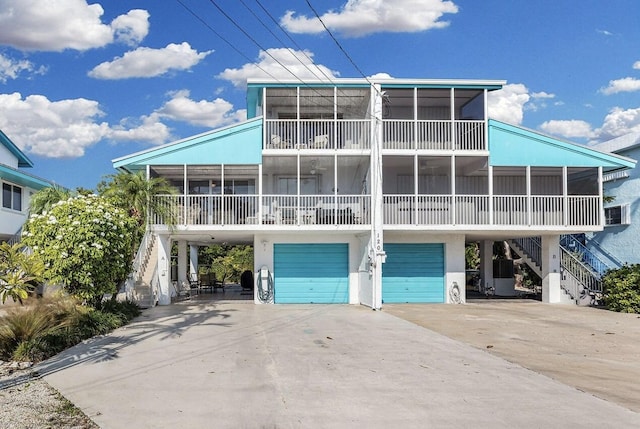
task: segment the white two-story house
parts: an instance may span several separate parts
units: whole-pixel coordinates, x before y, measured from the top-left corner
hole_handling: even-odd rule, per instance
[[[247,91],[247,121],[113,160],[114,167],[126,171],[145,170],[149,177],[165,177],[175,185],[179,195],[157,197],[175,213],[175,227],[162,216],[152,216],[141,254],[153,253],[155,271],[149,281],[157,291],[159,304],[169,304],[173,293],[169,272],[171,243],[178,242],[180,282],[197,269],[194,248],[214,242],[253,244],[256,276],[255,302],[292,303],[348,303],[380,308],[384,302],[456,302],[465,300],[465,242],[481,241],[482,282],[492,283],[492,243],[497,240],[540,236],[538,254],[542,267],[543,301],[558,302],[562,299],[559,244],[561,234],[599,230],[603,229],[602,176],[607,171],[634,167],[635,161],[489,119],[487,94],[502,87],[504,81],[373,79],[338,79],[330,81],[249,81]]]
[[[0,182],[2,189],[0,211],[0,242],[8,241],[17,236],[27,218],[30,200],[32,194],[43,188],[53,186],[51,182],[28,173],[22,169],[34,167],[32,162],[0,129]]]

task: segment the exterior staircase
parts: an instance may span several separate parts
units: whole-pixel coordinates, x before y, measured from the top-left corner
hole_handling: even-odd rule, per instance
[[[561,272],[561,287],[569,301],[579,305],[594,305],[598,303],[603,292],[601,278],[606,270],[619,267],[613,267],[601,260],[577,239],[571,235],[563,235],[560,241],[561,258],[560,262]],[[542,274],[540,237],[529,237],[511,240],[509,244],[518,252],[530,268],[540,275]]]
[[[137,303],[140,307],[145,308],[154,307],[157,303],[158,290],[157,251],[158,242],[155,235],[148,230],[143,238],[134,262],[132,272],[129,277],[125,287],[125,291],[128,298]]]

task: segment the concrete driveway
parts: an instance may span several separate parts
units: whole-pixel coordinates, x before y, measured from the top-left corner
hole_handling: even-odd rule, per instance
[[[606,401],[528,369],[390,314],[392,308],[378,312],[359,306],[319,305],[258,306],[242,303],[223,304],[188,302],[148,310],[129,327],[72,348],[36,368],[57,389],[103,428],[391,428],[561,428],[640,427],[640,415],[613,402]],[[438,306],[438,310],[459,311],[457,307]],[[432,306],[420,306],[418,312],[428,312]]]
[[[640,413],[640,314],[623,314],[595,308],[560,305],[547,305],[531,300],[480,299],[461,306],[421,305],[386,305],[384,311],[480,349],[555,379],[563,383],[626,407]]]

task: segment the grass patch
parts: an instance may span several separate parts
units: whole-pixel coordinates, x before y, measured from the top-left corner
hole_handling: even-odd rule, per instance
[[[126,324],[141,313],[140,308],[132,302],[110,302],[102,304],[100,309],[95,309],[81,305],[70,297],[53,297],[55,298],[39,299],[27,305],[9,310],[8,314],[0,319],[0,358],[4,360],[26,361],[37,362],[52,356],[84,340],[98,335],[102,335]]]

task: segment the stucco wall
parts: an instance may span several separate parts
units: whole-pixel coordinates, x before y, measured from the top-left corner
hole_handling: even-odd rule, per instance
[[[604,195],[615,197],[614,202],[604,204],[607,207],[630,204],[631,212],[631,225],[605,226],[602,232],[593,233],[591,237],[607,252],[612,254],[623,263],[640,263],[640,248],[637,244],[640,233],[640,166],[628,171],[630,177],[603,183]],[[640,147],[619,154],[635,159],[640,159]]]

